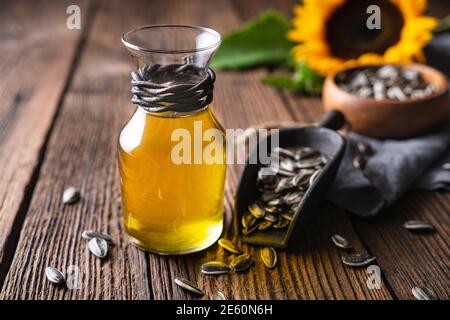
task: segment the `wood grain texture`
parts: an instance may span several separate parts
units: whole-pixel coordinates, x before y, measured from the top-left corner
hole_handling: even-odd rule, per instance
[[[0,154],[0,233],[0,287],[3,281],[14,253],[17,240],[26,210],[25,205],[35,184],[46,139],[71,69],[74,58],[82,37],[82,31],[66,29],[66,11],[69,1],[1,1],[0,6],[0,50],[1,54],[0,67],[0,146],[2,150]],[[87,6],[88,1],[78,1],[81,6]]]
[[[130,60],[120,41],[120,34],[132,27],[142,3],[135,2],[136,6],[127,6],[121,1],[101,3],[77,70],[65,98],[49,142],[48,150],[23,228],[15,257],[3,287],[1,298],[31,299],[147,299],[151,297],[148,282],[148,274],[145,254],[128,244],[122,231],[119,185],[116,164],[116,146],[119,130],[132,111],[129,101],[130,92],[129,86],[131,66]],[[107,260],[102,261],[89,253],[86,240],[81,238],[82,231],[88,228],[111,234],[115,242]],[[67,273],[72,265],[78,267],[81,274],[81,288],[74,291],[52,285],[45,279],[44,270],[49,264]],[[82,196],[81,202],[71,206],[62,204],[61,199],[64,188],[72,185],[80,189]]]
[[[439,192],[411,191],[392,207],[384,211],[381,216],[371,220],[353,219],[355,227],[366,245],[370,248],[372,253],[376,256],[384,274],[392,288],[400,299],[414,299],[411,290],[414,286],[424,286],[433,290],[439,298],[448,300],[450,296],[450,253],[449,249],[450,239],[449,225],[450,197],[449,193]],[[429,221],[436,227],[436,232],[423,234],[411,232],[403,228],[403,223],[409,220],[424,220]]]

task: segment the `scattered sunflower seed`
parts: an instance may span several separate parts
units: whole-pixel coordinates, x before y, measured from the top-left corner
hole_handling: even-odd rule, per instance
[[[223,238],[218,241],[219,246],[232,253],[239,254],[241,254],[241,252],[239,248],[232,242],[230,240],[224,239]]]
[[[350,249],[351,247],[347,239],[338,234],[334,234],[331,238],[333,243],[339,248],[344,249]]]
[[[410,220],[412,221],[408,221],[403,224],[404,228],[405,228],[411,231],[433,231],[434,229],[434,227],[430,222],[426,221]]]
[[[91,252],[96,256],[100,258],[105,258],[108,252],[108,245],[106,241],[104,239],[100,238],[92,238],[88,243],[88,247]]]
[[[425,287],[419,287],[417,286],[412,288],[412,293],[417,300],[438,300],[435,294],[432,290]]]
[[[270,269],[275,267],[277,262],[277,254],[274,248],[270,247],[266,247],[261,250],[261,258],[265,266]]]
[[[196,286],[195,284],[188,280],[184,278],[180,278],[178,277],[174,279],[174,281],[177,285],[183,289],[195,294],[202,296],[204,295],[203,291]]]
[[[251,265],[253,262],[252,256],[246,253],[245,253],[238,256],[231,261],[230,266],[235,272],[239,272],[247,270]]]
[[[367,265],[371,263],[375,260],[375,256],[357,254],[353,254],[351,255],[342,257],[342,262],[346,265],[353,267],[362,267]]]
[[[212,261],[204,263],[201,267],[201,271],[203,274],[212,275],[217,275],[224,274],[228,273],[231,269],[228,264],[225,263],[221,261]]]
[[[65,278],[62,272],[56,268],[54,267],[46,267],[45,274],[48,280],[53,283],[57,284],[61,284],[65,282]]]
[[[74,187],[69,187],[64,190],[62,200],[64,204],[71,204],[75,203],[80,200],[80,192]]]
[[[82,234],[82,238],[89,240],[90,240],[93,238],[100,238],[106,241],[111,244],[113,243],[112,239],[109,235],[100,233],[92,230],[90,229],[85,229]]]
[[[212,295],[211,300],[228,300],[225,294],[220,291],[217,291]]]

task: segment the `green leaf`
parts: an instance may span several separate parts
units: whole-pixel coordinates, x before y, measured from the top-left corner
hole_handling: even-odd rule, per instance
[[[285,89],[298,93],[302,93],[312,95],[317,95],[321,94],[323,85],[324,78],[318,74],[313,70],[304,62],[300,62],[295,65],[295,71],[291,78],[283,76],[270,75],[263,78],[262,82],[266,84]]]
[[[290,59],[290,51],[293,45],[286,37],[286,33],[290,30],[291,26],[290,21],[275,11],[267,11],[259,17],[249,22],[237,30],[231,32],[224,37],[221,46],[212,61],[211,66],[215,70],[224,69],[241,69],[263,65],[279,65],[284,63]]]
[[[296,81],[289,77],[268,75],[262,79],[262,82],[266,84],[271,85],[278,88],[287,89],[291,91],[297,92],[301,91],[301,83],[297,81]]]

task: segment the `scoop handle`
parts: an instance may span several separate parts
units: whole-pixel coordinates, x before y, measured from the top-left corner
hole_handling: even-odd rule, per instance
[[[344,114],[337,110],[329,110],[323,117],[319,125],[321,127],[328,128],[334,130],[338,130],[343,127],[346,123],[346,119],[344,115]]]

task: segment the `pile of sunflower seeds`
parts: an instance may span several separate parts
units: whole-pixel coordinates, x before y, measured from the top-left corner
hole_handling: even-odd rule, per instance
[[[400,68],[393,65],[386,65],[382,67],[369,67],[349,73],[344,72],[340,73],[336,76],[336,81],[338,85],[348,92],[366,98],[372,98],[376,100],[382,100],[387,99],[401,101],[408,99],[421,98],[432,95],[438,91],[436,85],[428,83],[424,80],[420,72],[415,70]]]
[[[248,211],[243,214],[241,221],[243,234],[248,235],[255,231],[263,231],[271,229],[280,229],[287,228],[298,210],[302,199],[307,190],[311,186],[322,171],[327,159],[320,153],[308,147],[302,147],[293,149],[276,148],[272,151],[271,158],[278,160],[273,162],[270,166],[261,168],[258,173],[257,183],[257,187],[261,194],[257,200],[248,207]]]

